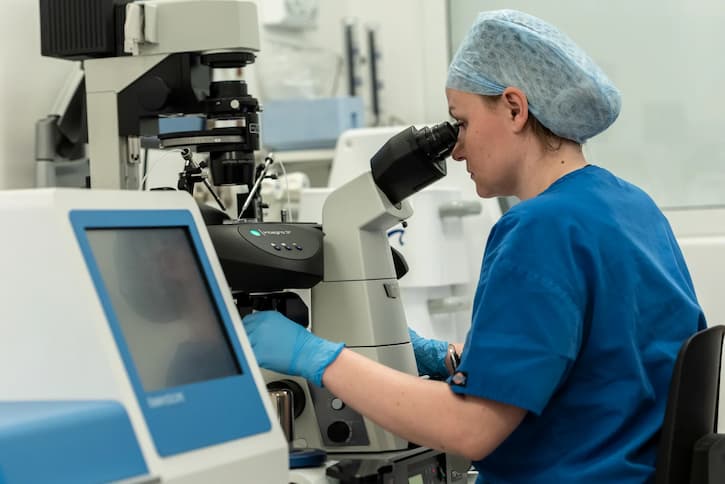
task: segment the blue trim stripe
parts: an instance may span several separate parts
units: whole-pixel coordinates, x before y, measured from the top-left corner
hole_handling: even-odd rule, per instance
[[[115,401],[13,401],[0,403],[0,484],[50,483],[66,483],[85,484],[114,481],[147,475],[148,470],[131,423],[123,406]]]

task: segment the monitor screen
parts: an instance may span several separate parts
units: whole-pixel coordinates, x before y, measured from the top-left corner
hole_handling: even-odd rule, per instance
[[[236,375],[241,372],[186,227],[145,228],[87,228],[86,233],[95,260],[120,327],[145,391],[150,392],[196,382]]]

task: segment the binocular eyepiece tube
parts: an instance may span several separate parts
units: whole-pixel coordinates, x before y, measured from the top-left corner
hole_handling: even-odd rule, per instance
[[[412,126],[395,135],[383,145],[371,159],[371,170],[376,184],[385,194],[392,204],[396,205],[406,198],[446,175],[445,159],[450,155],[457,140],[459,128],[458,123],[444,122],[430,127],[425,127],[419,130]]]

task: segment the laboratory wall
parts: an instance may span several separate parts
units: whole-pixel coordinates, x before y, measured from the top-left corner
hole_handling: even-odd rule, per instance
[[[382,0],[318,0],[317,5],[318,16],[314,26],[302,29],[287,28],[270,23],[268,10],[278,1],[260,2],[262,25],[262,49],[255,70],[256,82],[260,83],[257,89],[263,99],[270,99],[295,80],[295,72],[287,71],[288,80],[279,79],[280,70],[271,65],[284,48],[298,56],[290,55],[287,60],[299,71],[311,66],[310,78],[317,75],[323,79],[325,95],[348,95],[347,54],[344,38],[344,25],[352,23],[357,54],[355,64],[357,95],[364,97],[367,110],[367,124],[371,124],[371,101],[370,56],[368,52],[367,31],[372,29],[376,37],[381,114],[379,123],[384,125],[440,121],[448,115],[444,89],[449,47],[447,4],[446,0],[400,0],[393,2]],[[329,66],[334,63],[339,63],[339,71]],[[301,84],[305,79],[297,79]]]
[[[3,11],[0,20],[0,189],[32,187],[34,178],[34,125],[37,120],[49,114],[67,77],[76,67],[73,62],[40,57],[39,9],[37,0],[3,0]]]
[[[663,207],[685,207],[725,204],[725,152],[722,148],[725,119],[721,108],[724,102],[722,81],[725,76],[725,64],[722,60],[721,46],[725,40],[725,3],[717,0],[644,0],[633,2],[622,0],[601,1],[585,0],[574,2],[563,0],[455,0],[450,2],[452,44],[457,46],[479,11],[506,8],[522,10],[552,22],[574,39],[602,67],[622,92],[622,109],[619,118],[611,128],[588,142],[586,148],[589,160],[606,167],[641,186]]]

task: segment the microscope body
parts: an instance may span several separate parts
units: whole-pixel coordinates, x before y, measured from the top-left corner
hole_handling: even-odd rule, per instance
[[[400,132],[388,141],[371,159],[371,170],[357,177],[330,194],[323,207],[322,224],[324,235],[324,278],[312,288],[311,328],[313,333],[328,340],[345,342],[347,348],[391,368],[416,376],[417,369],[399,289],[396,267],[387,234],[389,229],[410,217],[414,211],[405,198],[446,175],[445,160],[457,140],[457,127],[444,123],[419,131],[412,127]],[[308,386],[315,412],[301,415],[296,422],[296,436],[309,442],[319,435],[322,449],[336,453],[371,453],[406,450],[409,445],[407,441],[386,431],[350,408],[325,389]]]
[[[229,50],[259,51],[258,24],[256,6],[251,2],[211,0],[183,1],[177,0],[142,1],[137,7],[142,11],[128,10],[127,15],[139,15],[141,25],[136,32],[126,32],[126,47],[133,55],[85,60],[89,129],[89,149],[92,186],[96,188],[113,188],[134,189],[139,187],[140,135],[158,135],[156,126],[144,126],[144,118],[155,120],[159,113],[177,114],[202,112],[199,91],[208,88],[211,77],[208,67],[199,64],[200,53]],[[140,97],[133,96],[130,104],[123,94],[134,84],[145,93]],[[184,86],[173,86],[180,80],[188,84]]]
[[[159,136],[159,117],[194,115],[207,119],[206,135],[217,126],[209,122],[216,118],[237,116],[245,121],[243,131],[231,135],[188,138],[179,143],[159,147],[195,146],[200,151],[213,151],[198,148],[215,144],[221,152],[245,153],[244,160],[248,165],[253,151],[259,148],[256,99],[252,109],[243,98],[253,99],[246,95],[246,85],[235,106],[221,115],[210,97],[214,90],[212,73],[215,68],[242,67],[252,61],[260,46],[256,3],[248,0],[154,0],[132,1],[100,0],[87,3],[85,12],[73,18],[61,14],[67,0],[41,0],[42,55],[84,61],[91,186],[95,188],[118,189],[138,189],[141,181],[141,138]],[[230,99],[219,95],[221,102]]]
[[[410,341],[386,230],[412,215],[410,204],[404,201],[397,206],[393,205],[377,186],[371,173],[367,172],[332,193],[323,207],[324,255],[324,279],[311,289],[311,325],[313,333],[328,340],[345,342],[347,348],[387,366],[417,376],[416,364]],[[295,435],[330,452],[379,452],[408,449],[408,442],[388,432],[351,409],[325,389],[310,386],[309,390],[314,410],[302,415],[295,423]],[[314,442],[319,434],[320,442]]]

